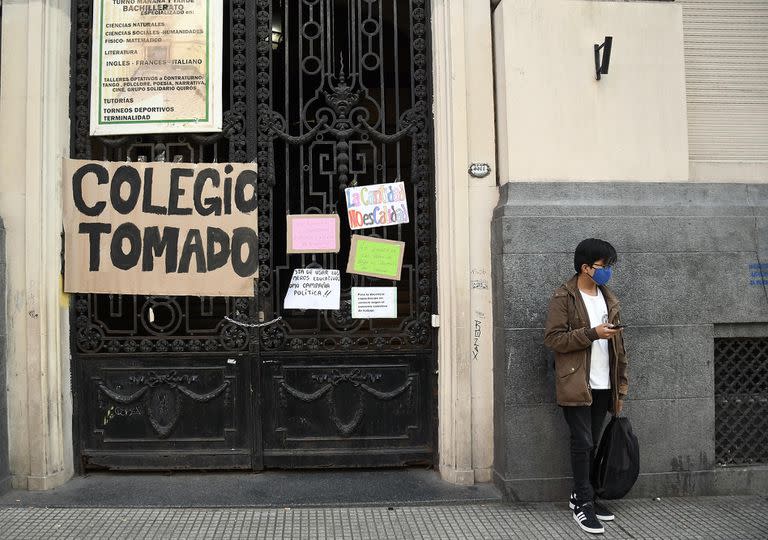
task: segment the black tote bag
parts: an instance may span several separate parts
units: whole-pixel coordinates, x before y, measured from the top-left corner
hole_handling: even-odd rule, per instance
[[[619,499],[628,493],[633,486],[639,475],[639,449],[637,437],[633,433],[629,419],[625,417],[612,417],[601,438],[593,463],[591,480],[596,496],[605,499]]]

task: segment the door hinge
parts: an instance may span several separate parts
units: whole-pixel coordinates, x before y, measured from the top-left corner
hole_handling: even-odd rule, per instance
[[[440,318],[439,314],[432,314],[431,319],[431,324],[433,328],[439,328],[440,326]]]

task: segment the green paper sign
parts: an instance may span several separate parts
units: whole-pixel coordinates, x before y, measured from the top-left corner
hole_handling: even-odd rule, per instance
[[[399,241],[386,240],[358,235],[353,235],[347,272],[351,273],[392,280],[399,280],[400,276],[405,244]]]

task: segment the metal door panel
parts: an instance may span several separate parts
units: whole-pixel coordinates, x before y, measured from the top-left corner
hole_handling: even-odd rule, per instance
[[[123,358],[103,357],[90,359],[82,364],[81,374],[82,388],[83,465],[119,468],[251,468],[251,424],[246,405],[250,402],[249,373],[250,365],[246,358],[205,357],[171,358],[149,364],[145,361],[128,355]]]
[[[264,459],[267,466],[369,466],[432,462],[434,455],[435,389],[434,331],[430,324],[434,307],[434,246],[431,111],[427,32],[428,8],[424,1],[336,0],[304,0],[293,2],[257,1],[257,39],[273,41],[269,47],[261,40],[256,48],[256,100],[250,103],[259,119],[258,130],[249,130],[269,190],[262,192],[264,212],[260,215],[260,237],[265,241],[264,268],[259,281],[259,293],[266,318],[281,317],[278,323],[261,330]],[[378,184],[403,180],[408,192],[409,224],[362,230],[353,233],[406,242],[401,281],[395,282],[346,274],[351,233],[346,215],[344,189],[349,186]],[[285,214],[339,214],[342,222],[342,249],[338,254],[288,255],[285,251]],[[338,311],[284,310],[282,305],[294,268],[334,268],[342,271],[341,305]],[[352,319],[351,288],[362,286],[397,286],[398,317],[394,319]],[[282,38],[274,39],[274,29],[280,30]]]

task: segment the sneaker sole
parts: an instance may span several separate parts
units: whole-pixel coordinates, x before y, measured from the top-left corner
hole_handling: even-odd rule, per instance
[[[603,516],[596,514],[596,517],[601,521],[612,521],[616,520],[614,515],[607,516]],[[574,511],[575,506],[572,502],[569,502],[569,508]]]
[[[579,525],[581,529],[589,533],[594,534],[602,534],[606,531],[605,530],[602,526],[600,529],[591,528],[584,525],[578,520],[575,514],[573,516],[574,521]]]

